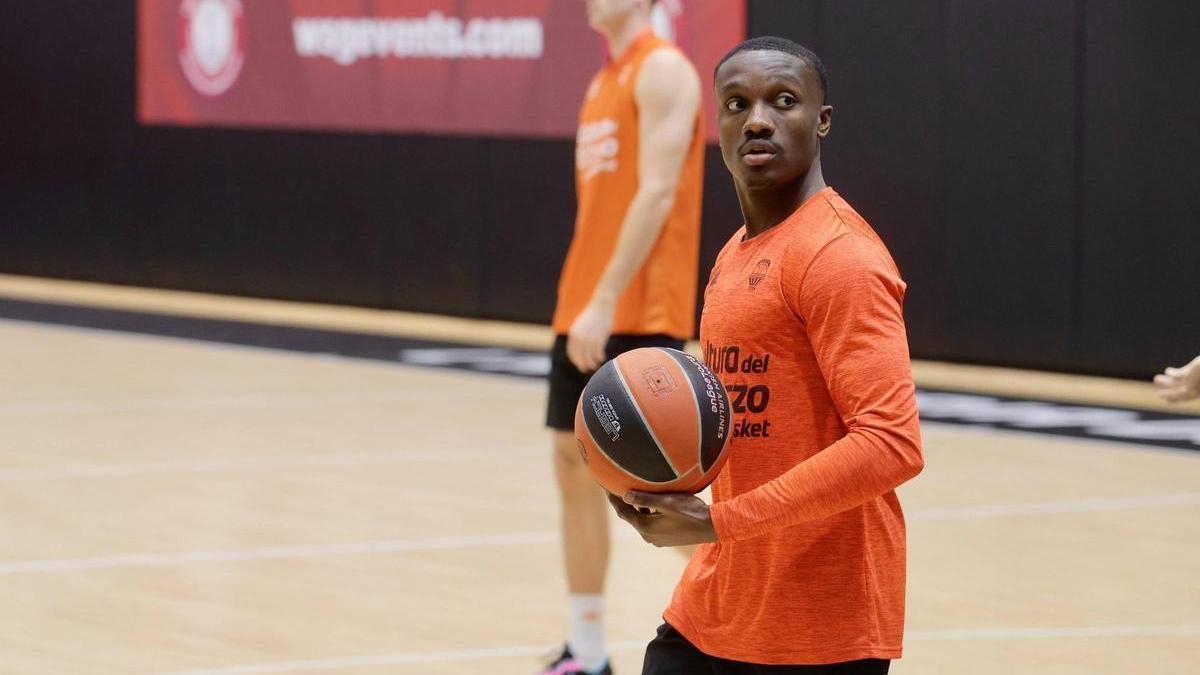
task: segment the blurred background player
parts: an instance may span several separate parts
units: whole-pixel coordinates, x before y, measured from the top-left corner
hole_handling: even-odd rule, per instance
[[[576,186],[578,205],[574,234],[561,272],[553,328],[557,336],[552,353],[547,423],[554,431],[554,462],[562,503],[562,539],[570,607],[569,638],[561,656],[544,672],[562,674],[610,672],[604,636],[604,587],[609,551],[608,515],[603,491],[593,482],[578,454],[573,432],[575,407],[590,373],[616,354],[646,345],[680,348],[693,333],[700,236],[703,148],[699,77],[688,59],[671,43],[656,36],[651,28],[651,0],[588,0],[588,22],[606,41],[610,58],[588,87],[580,114],[576,145]]]
[[[1173,403],[1187,401],[1200,397],[1200,355],[1184,366],[1179,368],[1167,367],[1164,372],[1155,376],[1154,380],[1159,396],[1166,401]]]
[[[749,40],[736,47],[717,68],[715,82],[722,157],[733,177],[745,223],[720,252],[706,288],[700,335],[707,361],[730,392],[735,415],[732,455],[714,484],[712,508],[692,495],[635,493],[611,500],[619,515],[656,546],[701,544],[683,575],[656,637],[647,647],[643,673],[759,673],[810,673],[881,674],[901,655],[905,588],[905,523],[895,489],[921,471],[923,464],[917,408],[902,310],[905,286],[886,247],[871,228],[823,179],[819,145],[830,129],[832,108],[826,104],[826,70],[815,54],[787,39],[767,37]]]

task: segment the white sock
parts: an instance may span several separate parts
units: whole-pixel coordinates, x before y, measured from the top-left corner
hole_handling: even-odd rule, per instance
[[[602,595],[570,594],[570,628],[569,647],[574,657],[587,672],[600,671],[607,661],[604,630],[604,600]]]

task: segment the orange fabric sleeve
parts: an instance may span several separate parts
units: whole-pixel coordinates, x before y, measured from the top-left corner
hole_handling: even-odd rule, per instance
[[[789,304],[805,328],[822,375],[847,433],[843,437],[769,482],[734,498],[713,504],[710,513],[719,541],[737,541],[751,538],[807,521],[824,518],[860,505],[891,490],[919,473],[923,466],[918,415],[902,312],[904,285],[893,263],[870,238],[849,232],[828,243],[806,270],[783,270],[781,279]]]

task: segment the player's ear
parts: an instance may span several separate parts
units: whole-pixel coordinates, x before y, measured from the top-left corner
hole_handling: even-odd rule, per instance
[[[828,105],[823,105],[820,111],[817,132],[819,138],[825,138],[830,131],[833,107]]]

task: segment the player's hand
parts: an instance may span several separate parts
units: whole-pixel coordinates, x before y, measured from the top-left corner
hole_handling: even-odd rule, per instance
[[[669,493],[659,494],[631,491],[622,498],[609,494],[609,500],[619,517],[632,525],[647,542],[659,547],[683,546],[702,543],[710,543],[718,541],[709,513],[709,506],[696,496],[684,493]]]
[[[568,358],[581,372],[589,373],[598,369],[606,361],[606,346],[611,333],[615,312],[615,304],[593,299],[576,319],[568,331],[566,349]]]
[[[1161,374],[1155,376],[1153,381],[1161,398],[1168,402],[1180,402],[1200,397],[1200,355],[1188,364],[1180,368],[1169,367]]]

